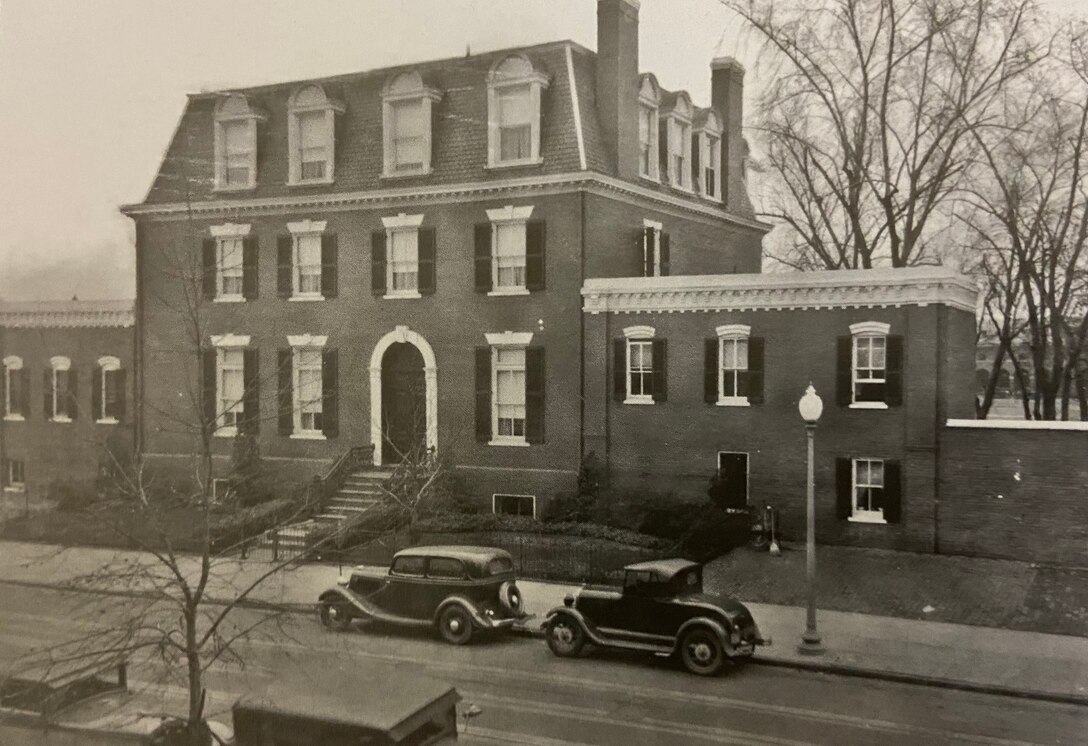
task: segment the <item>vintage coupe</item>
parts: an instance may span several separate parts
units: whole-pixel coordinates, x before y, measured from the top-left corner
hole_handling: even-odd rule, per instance
[[[731,597],[707,594],[702,590],[702,565],[682,559],[665,559],[632,564],[624,568],[623,588],[585,585],[576,595],[566,595],[563,606],[550,610],[544,622],[547,644],[554,654],[561,657],[577,656],[587,642],[603,647],[641,651],[662,655],[678,655],[687,671],[701,675],[713,675],[719,672],[728,660],[739,662],[751,657],[756,645],[770,644],[771,640],[763,638],[748,609]]]
[[[348,578],[340,577],[337,587],[326,590],[319,596],[318,609],[323,624],[331,629],[344,630],[357,620],[370,620],[414,627],[435,626],[446,641],[455,644],[467,644],[476,632],[507,629],[517,621],[526,617],[522,597],[516,583],[513,561],[509,553],[500,549],[468,546],[423,546],[402,550],[395,555],[387,572],[357,566]]]

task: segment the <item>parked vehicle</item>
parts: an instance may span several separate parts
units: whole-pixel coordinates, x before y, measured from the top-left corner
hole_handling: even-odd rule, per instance
[[[338,586],[321,593],[318,605],[321,620],[327,627],[338,630],[347,629],[355,620],[374,620],[399,625],[420,627],[435,626],[446,641],[455,644],[467,644],[476,632],[507,629],[516,621],[526,617],[522,596],[517,586],[512,558],[507,552],[497,548],[462,546],[425,546],[402,550],[395,555],[387,572],[357,566],[348,578],[340,578]]]
[[[642,651],[657,654],[678,655],[687,671],[701,675],[714,675],[721,671],[727,660],[738,662],[751,657],[756,645],[770,644],[770,639],[763,639],[748,609],[732,597],[703,593],[702,566],[684,559],[666,559],[631,564],[624,568],[623,588],[585,585],[576,595],[567,595],[562,606],[548,612],[544,625],[547,643],[554,654],[561,657],[577,656],[587,642],[603,647]]]

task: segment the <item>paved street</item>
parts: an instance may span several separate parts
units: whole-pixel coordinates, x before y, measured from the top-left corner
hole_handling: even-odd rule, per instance
[[[389,665],[454,683],[463,697],[483,710],[463,738],[466,742],[634,744],[907,744],[924,743],[1022,744],[1081,744],[1088,729],[1088,708],[760,666],[749,666],[717,679],[700,679],[683,673],[668,661],[597,653],[575,661],[555,659],[539,639],[511,638],[459,648],[441,643],[429,634],[367,629],[340,634],[327,632],[309,615],[288,615],[282,625],[241,647],[246,669],[217,664],[209,678],[211,712],[224,711],[239,693],[260,690],[274,679],[296,681],[301,689],[316,677],[336,676],[359,681]],[[88,595],[4,585],[0,619],[0,666],[6,668],[19,653],[77,636],[82,625],[71,623],[71,608],[87,609]],[[156,665],[144,664],[129,673],[141,693],[138,705],[144,711],[182,710],[184,692],[177,674],[169,676]],[[95,597],[102,602],[97,624],[109,624],[127,602],[121,597]],[[237,624],[251,624],[260,612],[241,611]],[[144,686],[152,681],[166,686]]]

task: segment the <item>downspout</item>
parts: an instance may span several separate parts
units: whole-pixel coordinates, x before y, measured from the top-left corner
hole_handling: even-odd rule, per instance
[[[943,391],[946,384],[945,357],[947,350],[947,306],[938,304],[936,308],[936,337],[938,354],[936,363],[935,410],[934,433],[934,485],[933,530],[933,554],[940,554],[940,522],[942,435],[945,412]]]
[[[585,377],[586,371],[586,343],[585,314],[584,307],[579,307],[579,373],[580,377],[579,422],[579,477],[581,473],[581,463],[585,457],[585,435],[586,421],[585,417],[586,385]],[[586,219],[585,190],[580,188],[579,192],[580,210],[580,234],[579,238],[580,248],[580,276],[583,286],[586,278],[586,241],[585,237]],[[584,306],[583,299],[579,297],[579,306]]]

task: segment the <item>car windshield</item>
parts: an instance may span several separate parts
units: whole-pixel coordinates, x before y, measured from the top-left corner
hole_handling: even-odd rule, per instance
[[[488,562],[487,568],[488,574],[493,576],[513,572],[514,568],[511,558],[499,556],[492,559]]]

